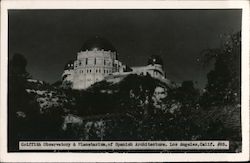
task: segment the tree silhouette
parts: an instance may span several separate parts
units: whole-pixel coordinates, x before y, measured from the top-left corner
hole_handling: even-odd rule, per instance
[[[25,130],[25,125],[26,121],[22,118],[20,117],[26,117],[29,109],[31,111],[27,105],[30,101],[28,94],[25,90],[26,86],[27,79],[29,75],[26,70],[27,61],[26,60],[23,55],[16,53],[18,54],[14,54],[13,58],[9,61],[8,68],[8,134],[9,138],[8,141],[9,149],[15,149],[18,142],[17,142],[20,137],[21,130]],[[18,116],[18,114],[16,113],[18,113],[23,116]]]
[[[240,103],[241,71],[241,33],[239,32],[232,35],[227,36],[223,43],[222,47],[215,49],[208,49],[203,52],[205,58],[205,62],[210,62],[214,59],[214,69],[210,71],[207,75],[208,82],[205,89],[206,91],[204,94],[202,101],[202,104],[209,106],[210,105],[219,105],[236,103]]]
[[[193,106],[198,102],[199,96],[199,90],[194,87],[194,85],[193,81],[183,81],[181,87],[179,87],[175,89],[173,89],[171,94],[169,94],[173,97],[170,97],[178,101],[184,105]]]

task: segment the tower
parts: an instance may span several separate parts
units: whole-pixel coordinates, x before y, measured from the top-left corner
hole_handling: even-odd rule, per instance
[[[118,72],[122,64],[118,61],[117,57],[118,55],[116,50],[110,42],[103,38],[99,37],[95,37],[90,39],[85,42],[80,50],[77,54],[77,58],[74,62],[73,73],[71,77],[71,78],[68,77],[63,79],[63,81],[70,79],[70,81],[72,77],[72,88],[75,89],[84,89],[90,86],[96,82],[103,80],[105,76],[106,76],[115,72]],[[68,72],[68,70],[64,72],[65,76]]]

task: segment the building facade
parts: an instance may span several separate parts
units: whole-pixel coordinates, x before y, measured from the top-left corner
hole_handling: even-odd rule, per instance
[[[76,60],[69,61],[65,66],[64,71],[62,75],[62,80],[63,84],[67,84],[67,83],[71,84],[72,89],[85,89],[95,83],[107,78],[111,77],[115,78],[121,76],[125,76],[131,74],[146,75],[148,74],[155,78],[161,79],[165,79],[165,73],[163,70],[163,64],[161,59],[157,56],[151,56],[148,61],[148,66],[133,67],[129,67],[123,64],[118,59],[118,54],[116,50],[111,43],[104,39],[99,37],[96,37],[89,40],[85,43],[77,54]]]

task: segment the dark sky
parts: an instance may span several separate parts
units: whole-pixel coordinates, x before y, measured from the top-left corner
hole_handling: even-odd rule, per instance
[[[43,80],[52,83],[60,79],[65,63],[71,59],[75,59],[78,51],[87,39],[96,36],[100,36],[105,38],[110,41],[117,50],[119,54],[119,59],[124,63],[130,66],[137,66],[145,65],[149,56],[153,54],[159,55],[163,58],[165,70],[167,74],[167,78],[173,81],[180,82],[184,80],[190,80],[197,81],[199,87],[205,86],[207,69],[205,69],[196,61],[203,49],[219,47],[221,42],[220,36],[224,34],[230,34],[241,30],[241,10],[126,10],[121,10],[9,10],[9,58],[15,53],[20,53],[24,55],[28,62],[27,71],[36,79]]]

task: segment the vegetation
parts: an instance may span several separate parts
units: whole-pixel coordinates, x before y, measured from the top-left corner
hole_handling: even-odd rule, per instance
[[[207,75],[208,82],[206,86],[206,93],[204,93],[202,103],[204,106],[232,104],[239,104],[241,99],[240,100],[241,95],[240,91],[241,91],[241,52],[241,33],[239,32],[235,34],[227,36],[225,41],[221,48],[204,50],[203,54],[205,58],[205,63],[210,63],[208,62],[214,61],[214,69],[210,71]]]

